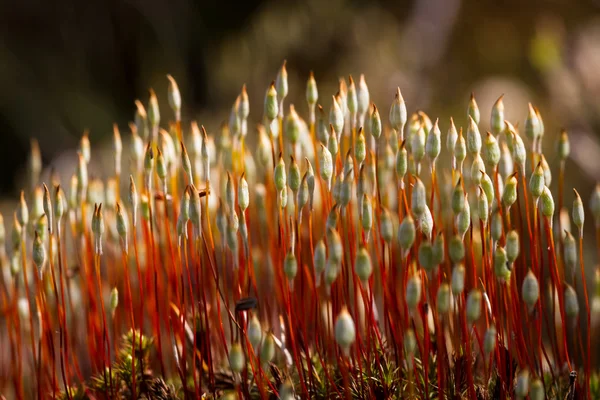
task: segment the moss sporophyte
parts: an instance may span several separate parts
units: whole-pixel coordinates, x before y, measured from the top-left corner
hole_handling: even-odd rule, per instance
[[[575,190],[565,190],[564,172],[573,156],[567,131],[556,130],[556,154],[542,154],[542,143],[555,128],[544,124],[540,111],[532,104],[522,111],[523,121],[508,121],[504,111],[511,98],[500,96],[490,110],[480,109],[474,95],[465,101],[466,115],[430,117],[422,110],[414,110],[399,88],[379,100],[370,94],[366,76],[338,80],[336,93],[321,97],[314,74],[309,74],[302,102],[288,104],[295,89],[288,85],[288,66],[285,61],[265,90],[263,106],[253,107],[245,84],[220,127],[206,127],[188,119],[184,88],[169,74],[165,106],[152,89],[147,103],[137,100],[129,128],[112,125],[113,167],[103,171],[91,171],[96,154],[93,134],[83,133],[70,181],[61,184],[57,174],[42,182],[41,148],[32,141],[30,189],[22,192],[13,216],[0,217],[0,265],[4,267],[1,334],[10,349],[1,365],[0,391],[12,398],[114,399],[235,398],[398,398],[599,398],[598,360],[592,351],[596,327],[592,322],[600,301],[600,279],[588,280],[592,272],[584,263],[585,215],[600,242],[600,185],[588,201]],[[489,133],[481,127],[489,115]]]

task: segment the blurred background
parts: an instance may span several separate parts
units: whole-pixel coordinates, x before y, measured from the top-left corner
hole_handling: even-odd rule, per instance
[[[387,111],[396,86],[400,86],[410,112],[423,108],[432,118],[439,117],[444,134],[452,114],[459,125],[464,125],[469,94],[474,91],[482,113],[482,131],[488,128],[491,105],[503,93],[508,119],[523,126],[529,100],[540,108],[546,125],[545,148],[550,164],[558,167],[552,151],[560,127],[569,129],[573,160],[567,164],[569,186],[578,186],[586,200],[600,172],[600,1],[544,0],[524,2],[520,0],[442,0],[388,1],[330,0],[284,1],[248,0],[241,2],[174,0],[78,1],[4,0],[0,7],[0,199],[15,199],[24,179],[30,138],[38,138],[46,166],[58,163],[64,153],[72,157],[83,130],[89,129],[93,150],[101,143],[109,144],[113,121],[125,132],[134,112],[134,99],[148,100],[148,88],[153,87],[161,100],[164,121],[171,116],[166,104],[167,72],[177,79],[184,99],[184,122],[195,118],[213,132],[227,115],[243,83],[247,83],[251,102],[250,121],[259,122],[265,88],[274,77],[283,59],[287,59],[290,84],[290,101],[305,113],[304,88],[309,71],[314,69],[324,105],[337,89],[338,77],[365,73],[373,101]]]

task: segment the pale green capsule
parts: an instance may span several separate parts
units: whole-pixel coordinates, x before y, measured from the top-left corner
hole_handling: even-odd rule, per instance
[[[231,370],[235,373],[240,373],[244,370],[246,363],[245,356],[242,348],[239,343],[234,343],[231,347],[229,353],[229,358]]]
[[[416,230],[413,218],[407,214],[403,219],[399,226],[398,233],[398,239],[400,246],[404,251],[408,251],[412,246],[415,240],[416,236]]]
[[[247,331],[247,335],[252,347],[256,351],[261,347],[259,347],[261,343],[263,334],[261,325],[259,319],[255,313],[248,322]]]
[[[335,204],[330,211],[327,218],[326,223],[326,229],[336,229],[339,219],[339,215],[338,211],[339,205]]]
[[[344,250],[341,238],[337,230],[329,228],[327,232],[327,236],[329,249],[329,256],[331,260],[337,263],[341,262],[343,258],[343,252]]]
[[[399,86],[395,94],[394,100],[390,108],[389,119],[392,128],[399,132],[401,132],[407,120],[407,111],[405,102],[403,98]]]
[[[449,256],[451,261],[456,264],[456,263],[460,262],[464,259],[465,255],[465,250],[463,241],[460,235],[454,234],[450,240],[448,247]]]
[[[452,293],[456,296],[461,294],[464,290],[465,284],[465,275],[466,273],[464,265],[461,263],[454,267],[452,271],[451,282]]]
[[[571,276],[574,274],[577,262],[578,256],[577,244],[575,239],[571,233],[565,230],[565,235],[563,239],[563,254],[565,265],[565,269],[569,276]]]
[[[229,248],[234,255],[237,254],[238,244],[238,239],[237,234],[239,227],[239,221],[236,213],[233,212],[228,222],[226,230],[226,236],[227,244]]]
[[[539,298],[540,292],[539,284],[537,279],[530,269],[523,281],[522,286],[521,294],[524,302],[528,307],[530,311],[537,302]]]
[[[540,198],[541,211],[544,216],[548,218],[552,218],[555,209],[554,202],[552,195],[548,186],[545,186],[542,194]]]
[[[329,138],[327,143],[327,147],[332,156],[335,158],[339,150],[339,145],[337,137],[337,135],[333,129],[334,129],[332,125],[330,125],[330,133]]]
[[[274,82],[271,82],[267,90],[265,95],[264,108],[264,114],[267,119],[271,121],[276,119],[279,113],[278,94]]]
[[[328,291],[333,283],[334,283],[338,276],[340,271],[340,266],[339,262],[332,260],[331,257],[327,259],[326,266],[324,273],[324,277],[326,288]]]
[[[276,77],[275,85],[277,92],[277,98],[281,103],[288,93],[288,76],[286,66],[286,60],[284,60],[280,68]]]
[[[490,206],[494,204],[495,194],[494,184],[491,178],[485,173],[483,173],[480,185],[484,192],[487,198],[488,206]],[[499,183],[500,185],[500,180]]]
[[[56,186],[55,190],[54,201],[54,216],[57,221],[59,225],[63,215],[66,207],[66,201],[64,197],[64,194],[60,186]]]
[[[418,345],[415,334],[413,330],[413,329],[410,328],[405,332],[404,337],[404,349],[408,358],[412,357],[416,351]]]
[[[418,217],[417,221],[418,227],[423,234],[429,239],[431,239],[433,228],[434,222],[432,213],[427,205],[424,212]]]
[[[541,160],[540,160],[544,175],[544,183],[549,189],[552,181],[552,175],[550,167],[544,155],[542,153],[541,158]]]
[[[286,177],[289,187],[295,195],[299,189],[301,181],[300,169],[293,156],[291,154],[290,159],[290,164],[288,169],[287,178]]]
[[[492,210],[491,226],[490,228],[491,232],[491,236],[494,241],[499,241],[502,236],[504,230],[503,226],[502,217],[500,213],[496,210],[494,210],[493,212]]]
[[[483,341],[483,345],[484,353],[488,356],[495,350],[497,341],[497,331],[494,325],[491,325],[487,330],[485,333]]]
[[[363,229],[367,235],[370,231],[372,227],[373,223],[373,211],[371,201],[369,197],[365,194],[363,194],[362,206],[361,219],[361,224]]]
[[[540,122],[537,113],[530,102],[528,105],[528,115],[525,122],[525,134],[528,139],[532,141],[537,140],[541,133],[540,128]]]
[[[356,143],[354,149],[354,155],[356,160],[359,165],[364,162],[364,161],[366,157],[366,140],[363,131],[362,127],[360,127],[356,139]]]
[[[573,203],[572,212],[572,220],[574,225],[579,229],[580,235],[583,235],[583,230],[585,218],[585,214],[584,209],[583,202],[578,192],[574,189],[573,189],[575,196]]]
[[[504,116],[504,108],[503,99],[504,95],[501,95],[495,103],[492,108],[490,122],[490,126],[494,135],[499,135],[504,129],[505,124],[504,121],[505,117]]]
[[[462,127],[459,131],[459,133],[454,149],[454,156],[456,159],[458,166],[461,166],[463,161],[465,160],[467,153],[467,149],[466,142],[463,136],[462,131]]]
[[[380,155],[378,167],[386,171],[386,172],[390,171],[394,168],[395,160],[395,155],[389,144],[386,144],[383,149]]]
[[[52,208],[52,204],[51,200],[50,193],[45,183],[43,185],[43,212],[46,216],[48,225],[51,233],[53,229],[53,218],[54,216]],[[0,213],[0,244],[2,244],[4,240],[4,230],[3,219]]]
[[[386,243],[390,243],[393,237],[393,225],[392,218],[389,212],[385,207],[382,211],[380,218],[380,233],[382,238]]]
[[[367,85],[365,81],[364,74],[360,75],[359,83],[357,89],[357,114],[363,118],[365,114],[368,110],[370,102],[370,98],[369,91]]]
[[[568,135],[566,131],[562,130],[558,140],[557,143],[557,152],[560,160],[562,161],[566,160],[569,156],[570,152],[570,144]]]
[[[116,222],[117,232],[120,238],[123,248],[124,252],[127,253],[128,251],[128,220],[127,216],[126,211],[121,208],[120,204],[117,203],[116,212]]]
[[[334,334],[336,342],[342,349],[347,356],[349,354],[349,350],[356,338],[356,330],[354,322],[351,316],[348,312],[344,306],[339,314],[336,319],[334,330]]]
[[[458,215],[461,211],[465,209],[465,203],[466,201],[465,196],[465,192],[463,188],[460,178],[452,191],[452,198],[450,199],[450,203],[452,207],[452,211],[454,215]]]
[[[532,400],[544,400],[545,398],[545,392],[543,382],[538,377],[531,382],[529,393],[529,398]]]
[[[308,203],[309,199],[309,192],[307,180],[308,179],[307,175],[308,173],[306,172],[303,177],[300,184],[296,198],[296,202],[301,218],[301,213],[304,206]]]
[[[417,168],[417,164],[411,152],[408,155],[408,171],[410,175],[417,176],[418,174]]]
[[[38,269],[40,276],[45,266],[47,259],[47,254],[45,246],[42,239],[39,235],[37,231],[35,231],[35,238],[33,243],[32,260]]]
[[[515,384],[515,394],[518,399],[523,399],[528,396],[529,390],[529,378],[530,374],[528,369],[522,369],[517,376]]]
[[[306,99],[308,104],[313,106],[317,103],[318,99],[318,90],[316,81],[314,77],[314,73],[310,70],[308,81],[307,79],[306,94]]]
[[[85,131],[82,136],[80,142],[79,152],[81,153],[87,165],[88,164],[89,164],[91,157],[91,148],[88,133],[89,132]]]
[[[420,277],[416,274],[410,277],[407,282],[406,289],[405,300],[409,310],[414,310],[417,306],[421,298],[421,289],[422,283]]]
[[[353,175],[351,169],[350,173],[345,176],[343,181],[341,184],[339,199],[340,205],[344,207],[348,206],[352,197],[353,193],[352,191],[353,187],[352,183],[353,181]]]
[[[34,230],[38,232],[42,242],[45,242],[48,234],[48,225],[47,218],[45,214],[42,214],[35,222],[34,226]]]
[[[415,216],[419,216],[423,214],[427,205],[427,200],[426,189],[422,181],[416,176],[415,181],[413,188],[412,195],[411,208],[412,212]]]
[[[406,144],[406,148],[410,156],[412,152],[412,145],[413,137],[416,133],[422,126],[422,121],[417,113],[413,113],[410,118],[408,122],[407,133],[407,137],[405,140]]]
[[[29,221],[29,210],[26,202],[25,199],[24,191],[21,191],[20,195],[20,199],[17,208],[16,213],[16,217],[18,221],[21,226],[26,226]]]
[[[505,247],[506,251],[507,259],[510,264],[513,264],[516,260],[519,254],[520,250],[520,246],[519,235],[516,230],[512,230],[507,233],[506,238],[506,243]]]
[[[290,283],[291,284],[296,276],[298,271],[298,266],[296,258],[293,252],[290,250],[287,254],[284,260],[284,272]]]
[[[517,195],[518,183],[516,176],[514,175],[509,176],[505,182],[504,189],[502,197],[502,203],[504,207],[508,209],[514,204],[517,199]]]
[[[238,204],[242,212],[243,212],[248,208],[249,204],[249,191],[248,184],[245,178],[244,174],[241,175],[238,185]]]
[[[412,136],[411,141],[411,149],[412,155],[416,163],[420,163],[423,158],[425,154],[426,136],[424,128],[420,127]]]
[[[330,131],[328,122],[325,113],[321,105],[317,105],[317,115],[316,132],[316,136],[319,141],[323,144],[327,144],[329,139],[329,133]]]
[[[240,99],[240,103],[239,105],[238,112],[239,118],[243,121],[247,119],[249,115],[250,109],[249,101],[246,86],[246,84],[243,84],[240,95],[239,94]]]
[[[577,295],[575,291],[572,286],[566,285],[564,296],[565,315],[570,318],[574,318],[578,316],[580,307],[579,307]]]
[[[467,112],[468,117],[469,117],[474,120],[475,124],[479,124],[480,120],[480,113],[479,109],[475,100],[474,93],[471,93],[470,101],[469,104]]]
[[[455,224],[457,232],[463,239],[465,235],[469,228],[471,224],[471,220],[470,207],[468,201],[465,201],[465,206],[463,210],[456,216]]]
[[[473,156],[480,153],[482,145],[481,135],[478,128],[477,123],[473,118],[469,116],[469,124],[467,130],[466,137],[466,141],[467,151]]]
[[[275,355],[275,351],[276,351],[274,338],[272,333],[267,333],[264,338],[261,348],[260,353],[260,360],[263,364],[267,364],[271,362]]]
[[[284,131],[288,140],[290,144],[294,145],[297,143],[300,136],[301,127],[300,118],[297,113],[293,104],[290,104],[289,108],[289,112],[285,120]]]
[[[433,259],[436,266],[441,264],[445,258],[445,241],[443,231],[439,231],[433,243],[433,249],[432,247],[433,255]]]
[[[452,116],[450,119],[450,128],[448,129],[446,141],[446,148],[449,153],[453,155],[454,155],[456,143],[458,139],[458,132],[456,128]]]
[[[426,135],[431,130],[433,126],[432,120],[429,117],[424,111],[420,110],[417,113],[420,121]]]
[[[111,314],[115,315],[114,314],[118,306],[119,302],[119,295],[117,287],[113,287],[112,291],[111,289],[109,304]]]
[[[156,171],[159,178],[164,182],[167,176],[167,163],[163,154],[160,148],[158,148],[158,152],[156,162]]]
[[[230,111],[229,122],[228,121],[230,131],[234,137],[238,137],[241,133],[241,127],[242,123],[241,119],[239,115],[239,111],[240,97],[238,96],[232,107]]]
[[[135,101],[136,111],[134,117],[134,121],[135,131],[141,135],[140,142],[143,137],[145,141],[148,137],[149,132],[147,120],[147,113],[142,103],[138,100]]]
[[[347,110],[351,115],[355,115],[357,111],[358,103],[356,88],[354,81],[350,74],[348,82],[348,89],[346,97]]]
[[[380,117],[379,112],[375,104],[372,104],[372,112],[370,118],[370,132],[372,136],[376,139],[377,139],[381,136],[382,130],[382,125]]]
[[[287,188],[285,188],[279,192],[279,202],[281,209],[285,209],[287,206],[288,193]]]
[[[501,151],[498,143],[495,137],[489,132],[487,132],[485,141],[482,148],[482,157],[485,162],[488,166],[495,167],[499,164],[501,156]]]
[[[529,189],[532,194],[533,198],[536,199],[540,197],[543,193],[545,185],[543,169],[540,162],[536,167],[530,178],[529,185]]]
[[[422,241],[419,247],[418,254],[418,258],[420,266],[427,272],[431,272],[436,265],[435,264],[432,244],[428,241]]]
[[[451,291],[450,287],[447,283],[443,283],[439,286],[436,298],[437,310],[438,314],[445,314],[449,311],[451,303]]]
[[[480,186],[478,187],[477,204],[477,214],[478,218],[482,221],[484,226],[486,226],[488,220],[489,214],[489,206],[488,199],[482,187]]]
[[[332,96],[332,103],[329,114],[329,122],[336,136],[340,135],[343,129],[344,123],[344,113],[338,101],[335,96]]]
[[[441,150],[441,134],[440,130],[438,126],[438,120],[436,120],[426,139],[425,150],[426,154],[431,161],[435,161],[439,155]]]
[[[275,186],[278,192],[283,191],[286,186],[287,182],[287,177],[285,169],[285,161],[284,163],[281,153],[279,156],[279,160],[274,170],[274,178]]]
[[[147,109],[148,120],[150,123],[151,127],[155,128],[159,126],[160,120],[160,114],[157,96],[154,91],[150,88],[150,94],[149,101]]]
[[[373,270],[370,256],[367,249],[362,245],[358,250],[356,255],[355,264],[355,271],[360,280],[365,284],[366,284],[369,279],[371,275]]]
[[[503,247],[497,245],[494,255],[494,271],[497,278],[502,282],[508,282],[510,278],[511,271],[508,267],[508,261],[506,251]]]
[[[472,182],[476,185],[480,185],[482,178],[484,172],[485,174],[485,165],[483,160],[479,154],[476,154],[473,161],[471,168],[471,178]]]
[[[482,297],[481,293],[479,289],[472,289],[469,293],[466,304],[466,316],[469,323],[473,323],[477,321],[481,315],[482,307]]]
[[[512,132],[513,143],[513,147],[512,154],[513,162],[517,164],[521,172],[523,172],[525,167],[526,159],[527,152],[524,144],[520,136],[516,133]]]
[[[324,242],[321,238],[314,248],[313,267],[314,265],[315,278],[318,286],[322,274],[325,269],[326,265],[326,247]]]

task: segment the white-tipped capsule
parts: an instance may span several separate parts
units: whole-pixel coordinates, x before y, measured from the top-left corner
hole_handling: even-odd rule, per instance
[[[343,307],[339,315],[337,316],[335,324],[335,339],[337,343],[340,347],[345,355],[349,356],[350,348],[354,342],[356,338],[356,331],[354,322],[346,307]]]
[[[539,284],[537,279],[530,269],[523,281],[521,294],[524,302],[528,307],[529,310],[531,311],[537,302],[540,293]]]
[[[373,270],[370,256],[368,250],[364,246],[360,246],[360,248],[358,249],[355,261],[355,270],[357,275],[363,284],[367,284]]]
[[[414,310],[417,306],[420,301],[421,297],[421,287],[422,283],[420,278],[418,274],[414,274],[409,278],[407,283],[406,288],[405,300],[409,310]]]
[[[231,369],[234,373],[240,373],[244,370],[246,362],[244,353],[242,348],[239,343],[234,343],[231,347],[229,353],[229,358]]]
[[[466,309],[466,316],[469,323],[473,323],[478,320],[481,314],[482,304],[482,297],[481,293],[479,289],[472,289],[469,293],[467,298]]]
[[[578,316],[580,307],[579,306],[577,295],[575,291],[572,286],[566,285],[564,296],[564,301],[565,315],[570,318],[574,318]]]

